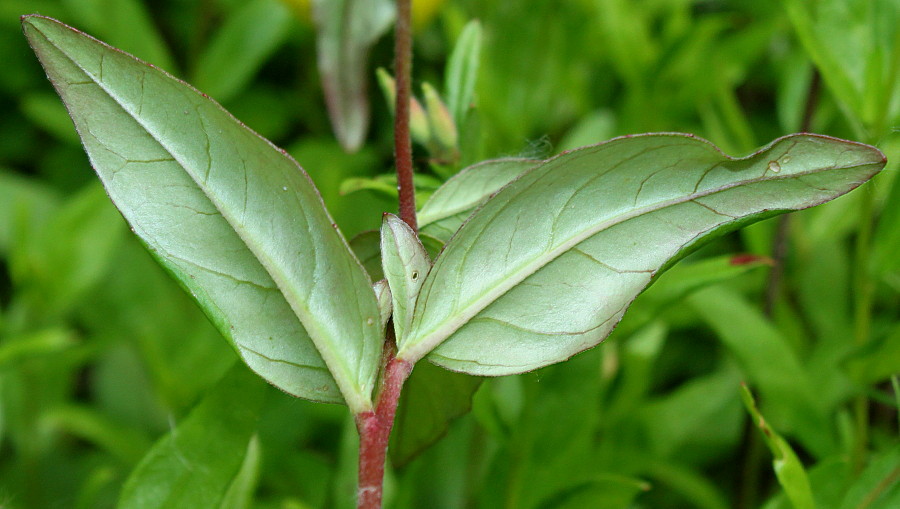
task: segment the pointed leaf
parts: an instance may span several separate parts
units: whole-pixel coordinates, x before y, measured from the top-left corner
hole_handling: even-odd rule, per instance
[[[25,33],[70,112],[90,158],[110,197],[154,256],[188,290],[252,369],[285,392],[315,400],[339,402],[342,396],[354,412],[371,408],[371,394],[381,352],[377,304],[368,278],[332,222],[313,184],[294,160],[238,122],[212,100],[165,73],[47,17],[29,16],[23,18]]]
[[[266,394],[266,386],[242,366],[236,365],[225,376],[179,425],[155,444],[131,474],[123,487],[118,507],[122,509],[137,508],[142,509],[184,507],[219,507],[233,495],[234,484],[242,482],[247,456],[254,454],[252,440]]]
[[[324,87],[333,128],[342,146],[350,152],[360,148],[364,140],[369,122],[369,105],[367,95],[367,59],[370,48],[390,26],[395,17],[394,4],[389,0],[313,0],[314,16],[318,31],[317,42],[318,64]]]
[[[511,158],[485,161],[463,169],[434,192],[418,214],[419,225],[422,232],[446,242],[459,227],[473,210],[501,188],[542,161],[530,159]]]
[[[814,509],[815,505],[810,483],[805,468],[787,441],[770,427],[758,409],[752,394],[746,386],[742,386],[741,396],[747,410],[762,433],[765,441],[773,455],[773,467],[778,480],[793,505],[794,509]]]
[[[403,220],[392,214],[384,214],[381,234],[381,249],[383,270],[391,291],[393,307],[393,321],[397,340],[404,337],[412,320],[412,313],[419,290],[431,267],[431,263],[427,253],[415,233]]]
[[[689,135],[658,134],[626,137],[562,154],[531,170],[501,190],[468,220],[440,254],[420,293],[411,331],[399,345],[398,357],[413,362],[432,351],[431,361],[451,369],[479,375],[498,375],[523,372],[560,361],[599,343],[613,328],[633,299],[653,280],[654,276],[708,235],[723,232],[781,211],[807,208],[850,191],[884,167],[884,156],[873,147],[816,135],[796,135],[783,138],[747,158],[732,159],[708,142]]]
[[[447,106],[457,126],[463,125],[466,113],[472,102],[480,60],[480,54],[482,38],[482,29],[480,23],[476,20],[472,20],[464,27],[457,40],[448,62],[445,84],[445,91],[447,98]]]

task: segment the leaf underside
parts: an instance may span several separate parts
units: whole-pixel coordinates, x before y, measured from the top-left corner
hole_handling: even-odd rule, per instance
[[[816,135],[795,135],[779,139],[758,153],[739,159],[728,158],[709,142],[689,135],[657,134],[626,137],[565,153],[531,170],[502,189],[473,214],[449,242],[423,284],[409,334],[399,346],[398,356],[412,362],[428,354],[431,361],[447,368],[477,375],[502,375],[528,371],[563,360],[602,341],[610,333],[634,298],[664,269],[703,239],[779,212],[807,208],[842,195],[867,180],[884,166],[884,156],[873,147]]]
[[[381,347],[378,310],[370,280],[333,224],[314,185],[294,160],[250,130],[201,93],[164,72],[51,19],[38,16],[23,17],[24,30],[47,73],[68,108],[88,154],[111,199],[154,256],[186,288],[252,369],[276,386],[293,395],[319,401],[348,403],[354,411],[369,408]]]

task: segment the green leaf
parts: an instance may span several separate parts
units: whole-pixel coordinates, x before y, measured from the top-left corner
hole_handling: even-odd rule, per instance
[[[287,6],[277,0],[254,0],[243,5],[232,13],[224,24],[215,34],[212,40],[201,55],[191,81],[197,87],[223,103],[230,100],[248,84],[265,60],[287,38],[291,15]]]
[[[445,91],[447,98],[447,106],[457,126],[462,126],[467,112],[472,102],[477,78],[482,40],[482,31],[481,24],[475,19],[466,24],[458,38],[448,61],[445,82]]]
[[[254,455],[252,440],[266,394],[266,386],[241,365],[233,367],[198,405],[183,422],[156,443],[131,474],[123,487],[118,508],[123,509],[234,507],[226,503],[235,496],[243,477],[247,475],[245,462]]]
[[[157,260],[192,294],[223,335],[230,340],[248,365],[271,383],[293,395],[321,401],[340,402],[342,396],[354,413],[369,409],[382,346],[378,326],[379,313],[371,283],[333,223],[310,179],[290,157],[251,131],[202,94],[161,71],[49,18],[31,15],[22,19],[26,35],[70,112],[90,158],[110,197]]]
[[[393,324],[398,341],[406,335],[413,318],[412,314],[419,291],[431,267],[431,263],[429,257],[414,231],[403,220],[392,214],[385,214],[381,231],[381,247],[383,271],[388,282],[392,298]]]
[[[745,406],[762,433],[765,441],[774,456],[773,465],[776,476],[795,509],[815,509],[815,505],[808,476],[804,467],[788,443],[770,427],[757,408],[751,392],[746,386],[742,386],[742,396]]]
[[[827,0],[813,3],[800,0],[786,0],[785,9],[803,47],[821,72],[825,82],[832,90],[834,96],[855,128],[861,124],[870,129],[872,136],[879,137],[886,133],[887,126],[900,112],[896,99],[900,94],[900,38],[900,6],[895,0]]]
[[[465,168],[437,189],[423,206],[418,216],[420,230],[445,242],[451,237],[472,211],[480,205],[501,188],[541,162],[533,159],[510,158],[485,161]]]
[[[779,330],[756,308],[736,293],[721,287],[709,287],[690,295],[686,300],[708,325],[712,327],[721,343],[734,355],[746,377],[759,389],[768,406],[767,412],[770,418],[783,432],[795,435],[812,452],[821,457],[831,454],[834,450],[833,435],[824,405],[833,396],[822,393],[822,387],[815,386],[808,371]]]
[[[318,65],[326,95],[328,108],[333,128],[342,146],[350,152],[360,148],[364,142],[369,121],[369,105],[367,95],[367,58],[370,48],[391,25],[395,17],[394,4],[389,0],[313,0],[313,10],[318,32],[317,43]]]
[[[480,375],[500,375],[528,371],[563,360],[600,342],[608,335],[633,299],[667,266],[696,246],[701,237],[722,233],[781,211],[807,208],[849,192],[883,168],[884,156],[873,147],[816,135],[796,135],[783,138],[749,157],[737,159],[726,156],[710,143],[689,135],[663,134],[625,137],[560,155],[531,170],[504,188],[468,219],[439,256],[420,293],[411,332],[399,345],[398,357],[413,362],[432,352],[430,360],[449,369]]]
[[[377,281],[384,279],[384,275],[381,262],[380,239],[381,239],[380,232],[375,230],[369,230],[360,233],[351,239],[349,244],[357,258],[366,270],[372,280]]]
[[[63,0],[63,3],[71,14],[88,30],[92,31],[122,49],[138,56],[144,60],[168,70],[174,72],[174,62],[164,42],[143,2],[139,0]]]
[[[577,483],[557,493],[539,505],[537,509],[578,509],[582,508],[605,509],[617,509],[631,507],[636,497],[641,493],[651,489],[651,485],[644,481],[629,477],[613,474],[600,474],[594,480]]]
[[[446,433],[452,420],[465,414],[471,409],[473,396],[483,379],[449,371],[425,362],[418,364],[404,385],[404,389],[399,402],[393,431],[391,435],[390,455],[392,463],[396,468],[405,465],[420,453],[437,441]]]
[[[900,503],[900,445],[896,444],[873,456],[868,465],[849,488],[845,497],[840,505],[840,509],[889,509],[898,507]]]

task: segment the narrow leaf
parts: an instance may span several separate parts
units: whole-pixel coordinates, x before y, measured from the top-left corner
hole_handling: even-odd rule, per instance
[[[381,35],[390,27],[395,15],[393,2],[389,0],[313,0],[315,20],[318,32],[317,41],[318,66],[322,77],[329,112],[333,128],[342,146],[350,152],[360,148],[364,140],[369,122],[369,105],[367,97],[367,59],[370,48]]]
[[[393,320],[397,340],[404,337],[412,320],[412,314],[419,291],[430,269],[431,263],[425,249],[414,232],[403,220],[392,214],[384,214],[381,234],[381,247],[383,271],[388,282],[392,298]]]
[[[815,505],[809,480],[805,468],[788,443],[770,427],[757,408],[756,403],[749,389],[743,385],[741,395],[745,406],[762,433],[765,441],[774,456],[773,467],[778,480],[795,509],[814,509]]]
[[[247,456],[254,454],[252,439],[265,398],[266,386],[239,364],[230,370],[183,422],[155,444],[131,474],[123,487],[118,507],[122,509],[137,508],[143,509],[185,507],[218,507],[239,494],[234,493],[244,481]]]
[[[287,6],[277,0],[253,0],[236,9],[216,33],[201,55],[192,79],[192,83],[219,101],[225,102],[232,98],[247,85],[268,56],[285,40],[290,24],[291,15]]]
[[[242,125],[215,102],[167,74],[47,17],[27,16],[22,19],[26,35],[73,118],[92,163],[114,203],[153,255],[193,296],[250,367],[273,384],[290,394],[320,401],[341,402],[341,395],[355,413],[369,408],[381,350],[377,305],[370,281],[333,223],[310,179],[290,157]]]
[[[399,345],[398,357],[414,362],[435,349],[430,360],[449,369],[480,375],[499,375],[523,372],[561,361],[600,342],[615,326],[632,300],[667,266],[695,246],[702,237],[721,233],[779,212],[810,207],[846,193],[877,173],[885,164],[884,156],[873,147],[816,135],[796,135],[782,138],[748,158],[729,158],[709,142],[688,135],[660,134],[625,137],[562,154],[531,170],[505,187],[469,218],[441,253],[421,290],[411,331]]]
[[[494,193],[529,169],[537,165],[541,161],[530,159],[510,158],[486,161],[467,167],[451,178],[433,193],[430,198],[423,206],[418,215],[419,226],[423,233],[429,234],[445,242],[449,239],[474,209],[485,201]]]
[[[447,98],[447,106],[457,126],[463,125],[466,113],[472,102],[479,67],[482,38],[482,29],[480,23],[476,20],[472,20],[464,27],[449,58],[445,82],[445,91]]]

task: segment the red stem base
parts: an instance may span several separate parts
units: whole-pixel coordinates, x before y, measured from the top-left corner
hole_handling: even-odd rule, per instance
[[[356,415],[356,423],[360,438],[359,465],[359,477],[357,503],[358,509],[380,509],[382,505],[384,468],[390,433],[393,425],[402,386],[412,369],[412,365],[400,359],[392,358],[387,362],[382,385],[375,410]]]

